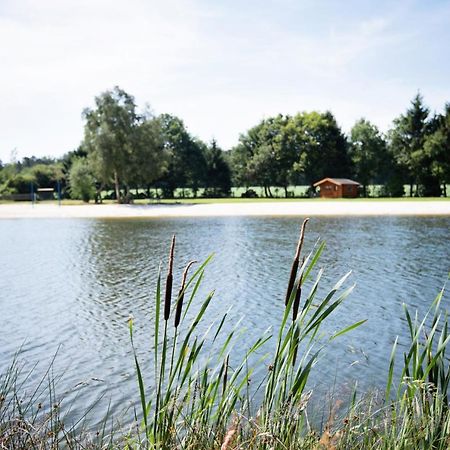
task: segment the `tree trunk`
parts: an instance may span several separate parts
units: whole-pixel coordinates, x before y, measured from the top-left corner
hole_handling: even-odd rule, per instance
[[[363,184],[363,195],[365,199],[367,196],[367,188],[366,184]]]
[[[285,198],[288,198],[288,191],[287,186],[284,186],[285,196]]]
[[[125,190],[124,203],[129,204],[131,203],[131,194],[130,189],[128,184],[125,185]]]
[[[264,184],[264,191],[265,197],[268,197],[267,185],[266,187]]]
[[[447,197],[446,183],[444,181],[443,188],[443,196],[446,197]]]
[[[270,198],[273,198],[273,195],[270,189],[270,186],[268,186],[268,190]]]
[[[120,194],[119,185],[119,181],[117,173],[117,171],[114,171],[114,181],[115,187],[116,199],[117,203],[120,203]]]
[[[150,199],[151,198],[150,185],[147,185],[146,193],[147,199]]]
[[[414,196],[413,195],[413,183],[410,183],[410,197]]]

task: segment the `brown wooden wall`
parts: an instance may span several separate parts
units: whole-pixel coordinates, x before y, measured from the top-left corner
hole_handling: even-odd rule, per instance
[[[340,198],[344,197],[347,198],[354,198],[358,196],[358,185],[339,185],[326,181],[320,185],[320,197],[325,198]]]
[[[354,198],[358,197],[359,190],[359,186],[355,185],[344,185],[342,186],[343,190],[343,194],[342,196],[346,198]]]

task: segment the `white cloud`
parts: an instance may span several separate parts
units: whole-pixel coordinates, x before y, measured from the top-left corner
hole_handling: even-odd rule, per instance
[[[397,65],[397,54],[410,49],[423,32],[412,26],[417,20],[416,13],[405,11],[405,5],[394,10],[378,14],[353,15],[339,22],[313,14],[315,2],[303,4],[300,15],[293,20],[289,15],[298,14],[296,3],[285,2],[283,6],[264,4],[267,9],[262,12],[246,4],[235,10],[232,4],[207,2],[202,5],[201,0],[130,0],[126,3],[114,0],[18,0],[2,3],[0,13],[0,59],[3,65],[0,74],[0,159],[6,160],[12,148],[17,147],[20,156],[35,154],[61,154],[77,146],[82,137],[81,111],[92,104],[95,95],[117,84],[135,96],[140,106],[149,101],[156,113],[169,112],[182,117],[192,133],[206,140],[215,137],[225,149],[235,144],[239,135],[266,115],[314,109],[331,109],[346,130],[362,115],[386,129],[392,119],[406,108],[411,98],[419,87],[432,107],[449,99],[448,85],[432,81],[439,66],[441,71],[449,68],[443,59],[427,72],[431,81],[415,76],[414,67]],[[431,23],[435,33],[444,22],[431,13],[423,19],[425,29]],[[450,9],[439,8],[440,17],[444,17]],[[317,26],[309,26],[309,20],[316,20]],[[441,52],[445,50],[442,36]],[[416,87],[418,79],[425,82]]]

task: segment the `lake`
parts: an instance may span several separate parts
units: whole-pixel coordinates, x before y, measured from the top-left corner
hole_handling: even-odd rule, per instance
[[[38,380],[56,353],[54,373],[61,376],[56,391],[72,403],[75,415],[101,397],[94,411],[104,412],[109,402],[116,417],[139,401],[127,323],[130,313],[135,317],[136,345],[143,359],[150,350],[152,340],[151,319],[154,312],[154,295],[159,264],[166,263],[172,233],[177,235],[174,292],[178,289],[181,271],[189,259],[203,260],[211,253],[216,254],[207,269],[197,302],[215,288],[215,296],[207,316],[215,319],[232,307],[229,327],[242,317],[242,342],[237,351],[243,351],[269,326],[276,328],[283,313],[285,292],[301,220],[294,218],[266,218],[227,217],[221,218],[130,220],[96,220],[92,219],[56,220],[0,220],[0,355],[0,367],[3,372],[21,347],[21,361],[29,368],[38,363],[30,382]],[[356,289],[330,319],[324,331],[333,332],[357,320],[368,319],[366,323],[331,346],[315,369],[313,387],[322,394],[332,388],[345,394],[356,378],[362,390],[384,386],[390,350],[398,334],[400,353],[407,328],[403,319],[402,302],[424,312],[445,283],[449,269],[450,241],[450,217],[353,217],[349,218],[318,218],[310,221],[304,247],[305,251],[311,250],[319,237],[327,242],[319,266],[325,269],[321,292],[325,292],[345,273],[352,270],[347,286],[356,283]],[[144,359],[143,364],[148,381],[152,382],[152,372]],[[449,295],[445,295],[444,306],[449,307]]]

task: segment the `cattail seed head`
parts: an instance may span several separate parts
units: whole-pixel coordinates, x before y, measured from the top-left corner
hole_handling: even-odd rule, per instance
[[[297,318],[300,302],[301,296],[302,284],[303,272],[301,272],[300,275],[298,282],[297,287],[293,304],[293,319],[294,323]],[[304,264],[305,258],[303,257],[302,261],[302,265]]]
[[[285,306],[287,306],[289,302],[294,285],[296,276],[298,269],[299,261],[295,259],[294,260],[291,269],[290,276],[288,284],[288,288],[286,294],[285,302]]]
[[[309,220],[309,218],[305,218],[302,224],[301,228],[300,235],[299,239],[295,256],[296,259],[298,260],[300,256],[301,251],[303,244],[306,226]]]
[[[300,255],[303,244],[306,225],[310,218],[305,218],[302,224],[299,238],[291,270],[285,301],[285,305],[287,306],[289,302],[294,286],[299,264]]]
[[[168,274],[166,280],[165,300],[164,307],[164,320],[168,320],[170,315],[171,305],[172,290],[173,280],[173,264],[175,244],[175,239],[176,241],[175,235],[173,235],[171,245],[169,256],[168,270]]]

